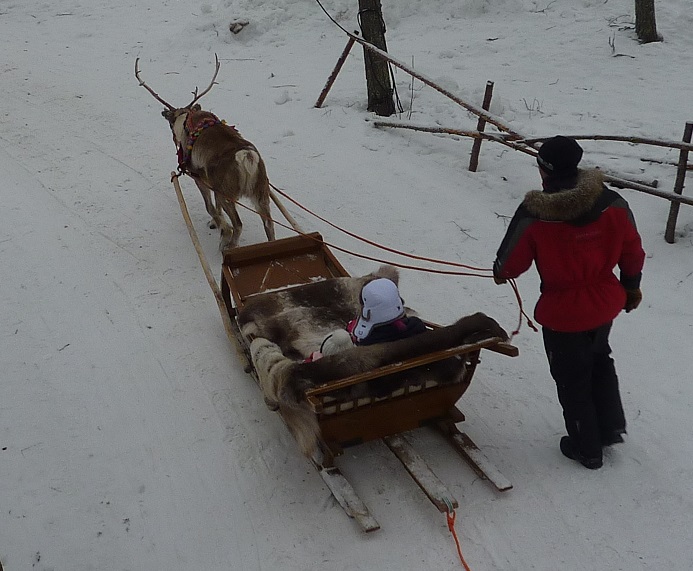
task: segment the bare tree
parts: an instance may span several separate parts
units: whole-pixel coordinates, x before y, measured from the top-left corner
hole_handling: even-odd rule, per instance
[[[635,0],[635,27],[638,38],[643,43],[656,42],[662,39],[657,32],[655,12],[655,0]]]
[[[376,56],[371,52],[364,49],[365,68],[368,94],[368,105],[367,109],[381,116],[390,116],[396,111],[393,99],[393,93],[388,62]],[[383,51],[387,51],[385,39],[385,27],[380,0],[359,0],[359,19],[364,39]]]

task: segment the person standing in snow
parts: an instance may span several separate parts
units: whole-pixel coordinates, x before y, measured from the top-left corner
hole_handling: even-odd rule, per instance
[[[623,310],[629,312],[637,308],[642,299],[640,284],[645,255],[632,213],[626,201],[617,193],[607,188],[599,170],[577,168],[584,152],[575,139],[557,135],[543,143],[537,156],[543,191],[529,191],[515,213],[500,246],[493,269],[496,284],[520,276],[535,262],[541,281],[540,296],[535,309],[535,318],[543,327],[543,339],[551,374],[555,381],[568,435],[561,438],[560,449],[563,454],[590,469],[602,467],[602,447],[622,442],[626,426],[614,362],[610,355],[609,336],[613,320]],[[620,279],[612,271],[619,265]]]

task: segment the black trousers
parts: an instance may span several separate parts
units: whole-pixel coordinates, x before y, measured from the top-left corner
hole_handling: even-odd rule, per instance
[[[615,431],[625,431],[626,423],[619,390],[618,380],[609,344],[609,337],[612,321],[604,325],[590,331],[570,333],[558,332],[543,327],[543,337],[551,374],[556,383],[559,401],[562,406],[566,429],[574,445],[583,456],[590,458],[602,458],[602,440]]]

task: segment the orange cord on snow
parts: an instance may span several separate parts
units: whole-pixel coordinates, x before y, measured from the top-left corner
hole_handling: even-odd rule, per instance
[[[460,545],[459,539],[458,539],[454,525],[455,525],[456,513],[454,509],[450,509],[452,510],[446,512],[447,524],[455,542],[458,554],[461,562],[463,566],[466,571],[471,571],[471,570],[463,556]]]

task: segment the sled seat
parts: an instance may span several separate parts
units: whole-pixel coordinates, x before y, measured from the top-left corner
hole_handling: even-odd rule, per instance
[[[431,353],[395,363],[307,390],[306,398],[317,416],[323,439],[334,455],[340,454],[347,447],[401,433],[420,427],[450,421],[457,424],[465,419],[464,414],[455,406],[469,387],[480,360],[481,349],[486,349],[512,356],[517,354],[517,349],[496,337],[478,342]],[[346,389],[365,385],[370,382],[387,382],[394,377],[398,379],[405,378],[400,387],[382,396],[367,396],[351,399]],[[415,373],[410,381],[406,377],[408,371]]]
[[[233,249],[225,252],[222,268],[222,293],[230,315],[236,319],[238,334],[249,355],[249,346],[254,336],[266,338],[280,346],[284,356],[298,362],[318,348],[325,334],[340,328],[359,311],[358,292],[369,277],[352,278],[328,249],[319,233],[305,235]],[[464,416],[455,406],[469,386],[480,359],[482,348],[514,357],[518,349],[497,337],[450,347],[384,363],[373,369],[360,370],[354,374],[312,387],[305,391],[305,399],[315,414],[320,427],[322,448],[333,455],[341,454],[346,447],[397,434],[425,425],[464,421]],[[291,327],[307,321],[316,325],[299,336]],[[447,328],[426,322],[428,332]],[[345,295],[326,295],[324,290],[337,292]],[[323,357],[326,362],[337,357]]]

